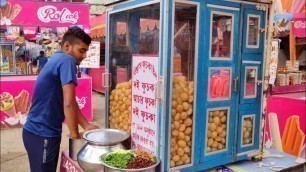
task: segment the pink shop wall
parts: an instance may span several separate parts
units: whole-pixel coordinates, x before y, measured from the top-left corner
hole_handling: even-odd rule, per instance
[[[286,122],[291,116],[295,115],[299,117],[299,125],[304,134],[306,134],[306,99],[305,95],[306,92],[301,92],[299,93],[294,93],[284,94],[274,95],[267,98],[267,114],[272,113],[276,113],[277,115],[279,127],[280,134],[281,138],[284,137],[284,131],[286,123]],[[267,117],[266,122],[265,144],[265,146],[271,148],[272,146],[273,141],[270,132],[270,130],[269,121]],[[306,149],[306,141],[305,139],[301,152],[301,156],[305,157]]]
[[[0,86],[1,102],[0,116],[1,128],[5,128],[22,127],[26,121],[29,110],[31,105],[31,101],[33,93],[35,83],[37,76],[10,76],[8,77],[1,77]],[[87,120],[92,121],[93,117],[92,110],[93,112],[92,103],[92,82],[91,77],[87,77],[84,74],[82,78],[78,78],[78,85],[76,88],[76,99],[79,106],[83,115],[84,115]]]

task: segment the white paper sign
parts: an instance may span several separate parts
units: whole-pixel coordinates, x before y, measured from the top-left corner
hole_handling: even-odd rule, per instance
[[[80,65],[81,68],[99,68],[100,66],[100,42],[92,41],[87,52],[86,58],[82,60],[81,64]]]
[[[277,69],[278,60],[279,46],[280,40],[278,39],[273,39],[271,42],[272,46],[270,47],[272,48],[270,56],[269,74],[270,78],[269,79],[269,84],[274,85],[276,79]]]
[[[132,145],[132,149],[142,150],[152,154],[157,154],[157,150],[158,124],[158,103],[155,97],[156,89],[156,83],[158,79],[158,57],[151,56],[147,56],[133,55],[132,70],[132,116],[131,131]]]

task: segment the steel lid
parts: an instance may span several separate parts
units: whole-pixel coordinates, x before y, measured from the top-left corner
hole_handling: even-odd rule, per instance
[[[83,138],[88,142],[94,144],[105,146],[115,145],[120,143],[129,138],[130,135],[126,132],[121,130],[113,129],[94,129],[96,130],[91,130],[86,132],[83,134]]]

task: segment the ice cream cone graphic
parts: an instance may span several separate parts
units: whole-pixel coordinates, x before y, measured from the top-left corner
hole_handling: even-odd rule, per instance
[[[7,92],[3,92],[0,96],[0,110],[4,112],[6,114],[11,117],[15,117],[16,115],[16,111],[14,102],[14,98],[11,94]]]
[[[14,101],[15,107],[17,113],[20,112],[23,114],[27,112],[30,99],[29,101],[29,95],[28,91],[24,90],[21,90],[21,91],[18,95],[14,97]]]

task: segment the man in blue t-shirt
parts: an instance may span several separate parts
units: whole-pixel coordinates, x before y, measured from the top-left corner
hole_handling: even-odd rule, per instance
[[[77,73],[76,66],[85,58],[91,39],[84,31],[77,27],[72,27],[67,31],[62,40],[61,51],[56,52],[49,60],[44,67],[44,68],[38,76],[35,86],[32,101],[32,105],[29,112],[27,121],[23,130],[23,141],[29,157],[30,167],[32,172],[56,171],[61,139],[62,129],[62,123],[65,119],[70,132],[70,137],[76,139],[80,138],[78,123],[86,131],[98,128],[98,127],[89,123],[82,115],[75,98],[76,97],[75,88],[78,84],[76,75]]]
[[[45,52],[41,50],[40,53],[40,54],[37,58],[37,59],[39,63],[37,71],[37,74],[41,73],[40,72],[48,61],[48,59],[45,55]]]

